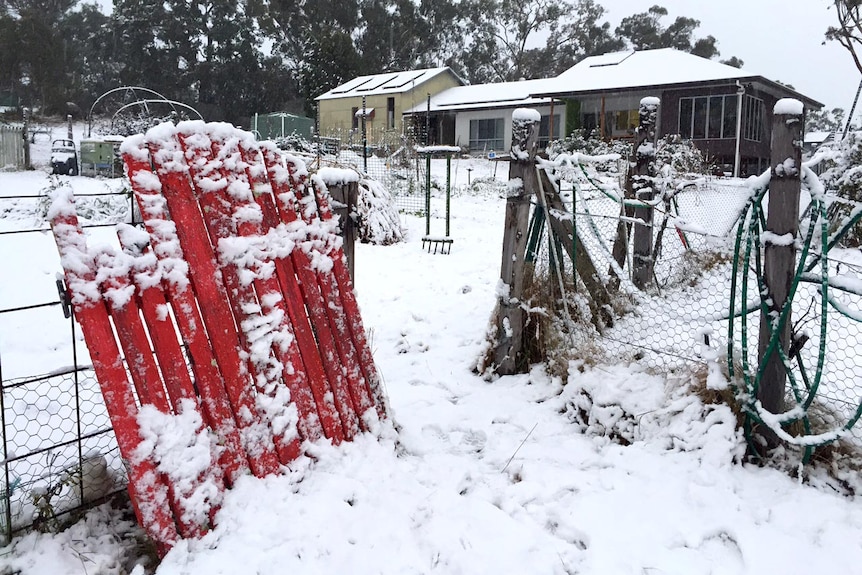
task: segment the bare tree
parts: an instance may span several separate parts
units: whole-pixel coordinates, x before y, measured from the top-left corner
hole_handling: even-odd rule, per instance
[[[826,39],[836,41],[849,51],[858,70],[862,73],[862,60],[860,60],[860,49],[862,49],[862,6],[862,0],[835,0],[834,5],[839,26],[830,26],[826,32]]]

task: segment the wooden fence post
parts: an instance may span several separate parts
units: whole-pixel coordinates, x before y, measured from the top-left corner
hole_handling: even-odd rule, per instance
[[[346,257],[351,281],[355,281],[355,265],[354,261],[356,230],[356,225],[352,217],[356,208],[358,197],[358,182],[348,182],[336,185],[330,184],[328,188],[333,201],[332,211],[339,216],[339,232],[343,239],[343,250]]]
[[[763,367],[757,397],[764,409],[772,413],[783,412],[786,379],[787,375],[777,347],[767,354],[768,346],[772,331],[770,323],[776,321],[788,298],[795,273],[796,261],[795,241],[798,234],[799,206],[801,182],[801,137],[804,115],[803,103],[793,99],[782,99],[776,103],[773,117],[771,143],[771,176],[768,195],[769,201],[766,228],[762,238],[764,246],[764,279],[768,292],[768,314],[761,314],[759,338],[759,360]],[[789,310],[779,335],[778,345],[786,354],[789,349],[791,334],[791,318]],[[769,430],[762,434],[770,447],[778,441]]]
[[[535,110],[517,109],[512,114],[512,142],[509,175],[509,192],[506,205],[501,270],[501,281],[498,290],[498,314],[496,320],[496,341],[493,355],[497,373],[501,375],[513,374],[524,368],[523,331],[527,315],[522,307],[525,284],[525,258],[529,223],[530,199],[538,188],[537,172],[535,164],[540,116]]]
[[[636,164],[632,178],[632,185],[635,199],[645,202],[653,201],[655,194],[655,148],[657,116],[660,100],[654,97],[646,97],[641,100],[639,110],[639,123],[634,152]],[[641,290],[653,285],[654,271],[653,236],[653,207],[644,205],[635,207],[634,217],[644,223],[634,223],[632,277],[634,285]]]
[[[30,139],[29,129],[30,127],[30,109],[25,107],[23,110],[23,129],[22,133],[24,156],[24,170],[31,170]]]

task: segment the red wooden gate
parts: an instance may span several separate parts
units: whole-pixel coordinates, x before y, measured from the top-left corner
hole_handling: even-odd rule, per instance
[[[123,159],[146,229],[118,226],[119,247],[88,248],[77,219],[70,189],[56,189],[49,215],[70,291],[129,475],[129,490],[139,520],[164,554],[179,538],[197,537],[210,527],[225,488],[247,473],[259,476],[276,473],[302,453],[302,442],[327,438],[335,444],[372,429],[387,413],[386,401],[368,345],[323,181],[308,174],[303,163],[227,124],[185,122],[154,127],[145,135],[130,137],[122,146]]]

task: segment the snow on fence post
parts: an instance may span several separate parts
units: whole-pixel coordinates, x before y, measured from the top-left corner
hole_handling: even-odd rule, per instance
[[[540,117],[537,111],[530,109],[516,109],[512,117],[512,140],[508,190],[505,217],[505,226],[502,253],[501,276],[497,291],[498,303],[498,312],[496,320],[496,339],[493,352],[493,362],[499,375],[512,374],[525,367],[523,359],[523,332],[526,316],[522,306],[525,284],[525,270],[524,263],[527,242],[530,206],[530,199],[538,188],[538,179],[535,163]]]
[[[757,397],[764,409],[772,413],[781,413],[784,409],[784,398],[787,373],[779,353],[779,348],[786,354],[789,349],[791,337],[791,318],[790,309],[785,310],[795,273],[796,261],[795,243],[798,233],[799,205],[801,184],[801,150],[804,107],[800,101],[793,99],[781,99],[775,104],[771,140],[771,177],[769,187],[769,207],[765,231],[762,238],[764,246],[764,279],[767,291],[764,300],[768,306],[768,313],[761,314],[758,353],[761,374]],[[761,434],[771,447],[778,441],[770,431]]]
[[[633,282],[638,289],[644,289],[653,284],[654,272],[653,233],[653,207],[647,204],[654,200],[655,164],[655,148],[657,116],[660,100],[655,97],[645,97],[640,101],[639,112],[639,126],[637,130],[634,152],[635,158],[635,166],[632,178],[632,186],[635,200],[646,202],[635,206],[634,217],[641,222],[634,223],[633,240],[633,265],[632,276]]]

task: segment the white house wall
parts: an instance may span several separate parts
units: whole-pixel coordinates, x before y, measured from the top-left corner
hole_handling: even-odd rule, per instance
[[[493,150],[498,153],[507,153],[512,140],[512,114],[516,108],[512,108],[465,111],[457,111],[455,126],[455,145],[467,148],[470,141],[470,121],[480,119],[491,119],[503,117],[504,121],[504,150]],[[565,104],[554,105],[554,115],[559,116],[561,131],[565,125]],[[532,107],[542,115],[550,115],[551,111],[550,106]],[[469,150],[473,154],[483,154],[484,150]],[[554,139],[560,138],[560,134],[555,134]]]

